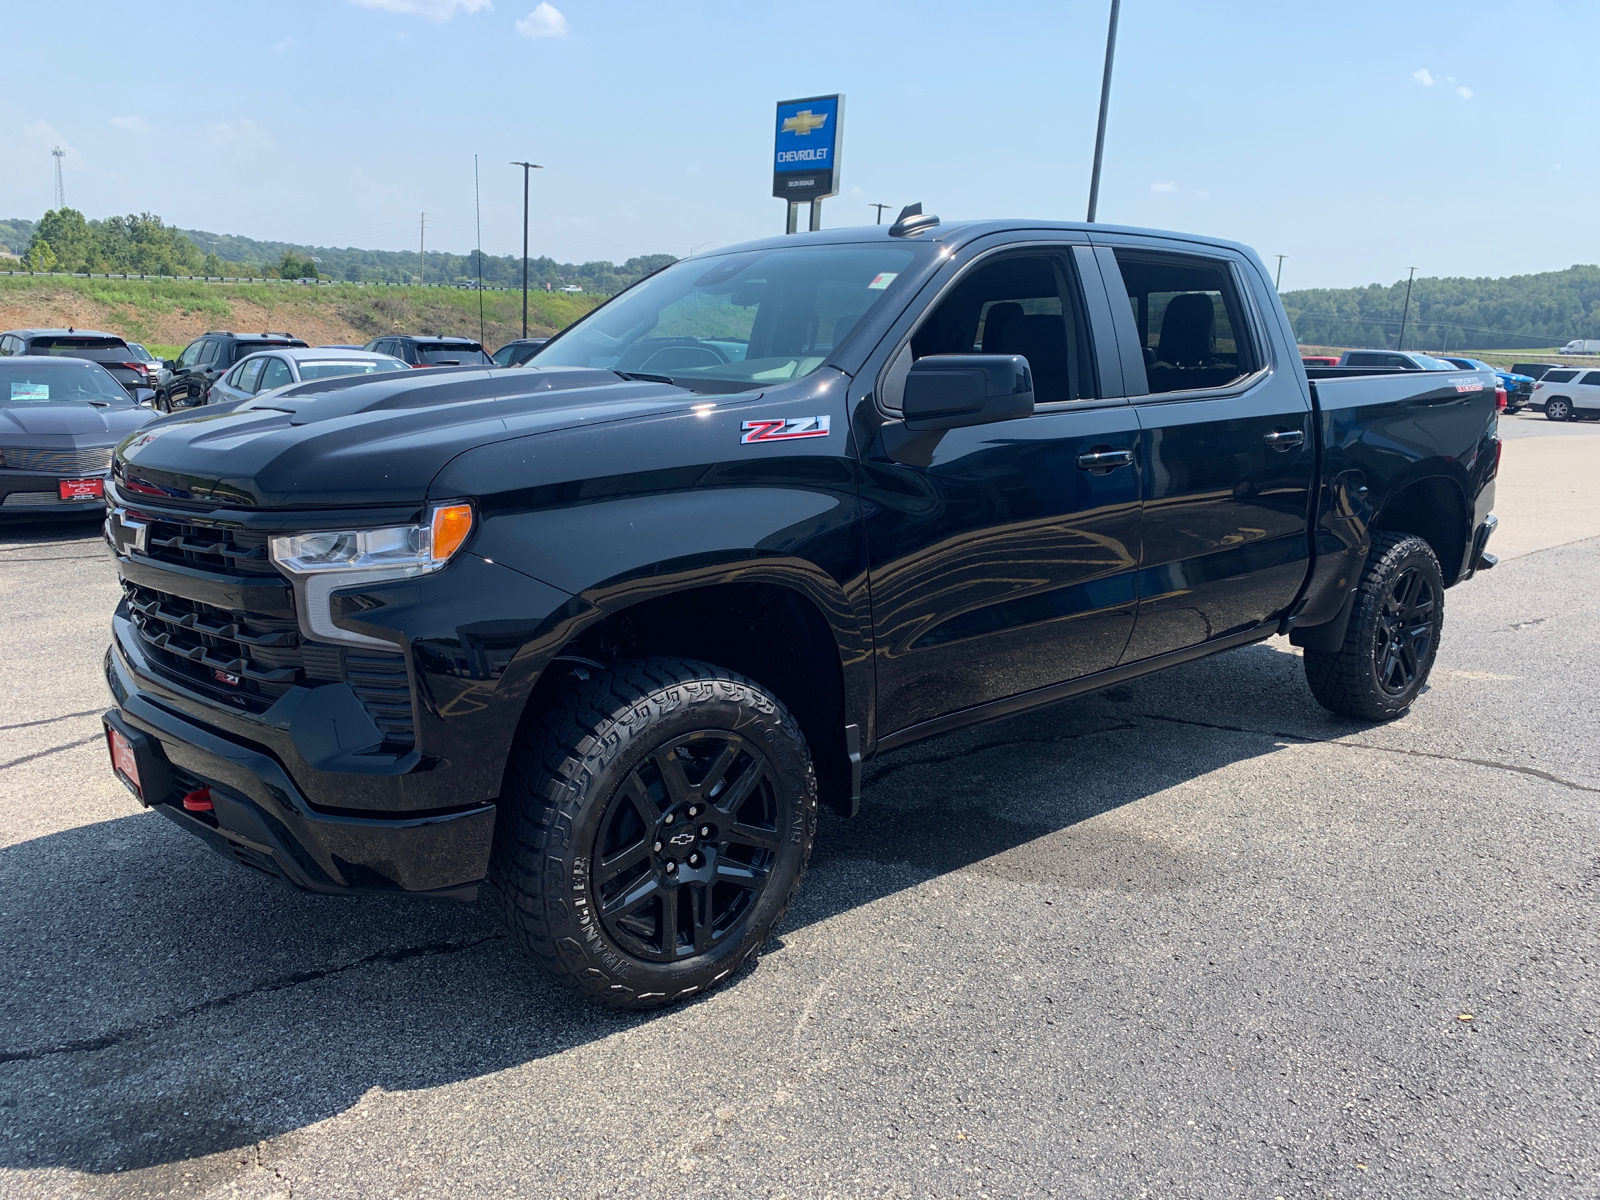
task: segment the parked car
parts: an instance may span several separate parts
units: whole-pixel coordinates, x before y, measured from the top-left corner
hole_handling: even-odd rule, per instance
[[[1514,413],[1527,406],[1531,400],[1535,380],[1530,376],[1496,367],[1477,359],[1452,356],[1440,356],[1445,361],[1463,369],[1492,371],[1496,375],[1507,395],[1506,413]]]
[[[1406,370],[1454,370],[1458,369],[1453,363],[1419,352],[1359,350],[1349,350],[1341,355],[1337,365],[1343,367],[1382,368]]]
[[[139,403],[148,402],[154,394],[152,375],[146,363],[136,356],[127,342],[117,335],[96,330],[60,329],[17,329],[0,334],[0,357],[23,355],[79,358],[98,363]]]
[[[492,358],[495,363],[502,366],[521,366],[541,347],[550,339],[540,337],[536,338],[516,339],[507,343],[495,351]]]
[[[143,344],[129,341],[128,346],[133,353],[135,359],[144,364],[149,386],[152,390],[166,382],[171,375],[162,361],[156,358]]]
[[[1319,366],[1326,367],[1339,365],[1339,356],[1301,355],[1301,363],[1306,366]]]
[[[1547,371],[1559,368],[1559,364],[1535,363],[1514,363],[1511,369],[1513,373],[1527,376],[1536,381],[1542,378]]]
[[[295,348],[255,353],[244,359],[212,386],[207,399],[208,404],[228,403],[296,383],[352,375],[368,375],[408,369],[406,363],[394,357],[358,350],[320,347],[303,349]]]
[[[1600,354],[1600,339],[1575,339],[1562,346],[1558,353],[1564,355],[1579,355]]]
[[[457,366],[462,365],[495,365],[480,343],[471,339],[455,337],[430,337],[390,335],[370,341],[364,348],[371,352],[399,358],[411,367]]]
[[[22,516],[81,515],[103,509],[104,485],[114,445],[154,417],[150,409],[137,403],[125,386],[100,364],[72,356],[13,355],[0,358],[0,513]]]
[[[279,348],[305,348],[306,342],[286,333],[238,334],[231,331],[211,331],[192,341],[177,360],[168,364],[172,376],[155,394],[155,408],[168,413],[179,409],[204,404],[213,385],[239,361],[258,351]]]
[[[701,994],[738,974],[768,940],[801,883],[822,802],[853,816],[861,803],[863,762],[888,750],[1288,633],[1318,702],[1347,719],[1392,720],[1420,696],[1437,652],[1447,590],[1487,566],[1499,448],[1494,375],[1302,367],[1270,275],[1251,250],[1226,242],[1077,224],[1009,221],[942,226],[929,214],[881,226],[774,238],[673,264],[572,325],[521,370],[450,368],[299,385],[210,416],[179,418],[116,453],[109,532],[123,588],[106,669],[115,705],[105,716],[113,767],[135,795],[231,858],[313,891],[473,899],[486,883],[519,944],[559,979],[604,1005],[643,1010]],[[689,309],[697,335],[660,335],[669,318]]]
[[[1578,368],[1559,368],[1548,372],[1533,385],[1537,406],[1542,408],[1547,418],[1554,421],[1565,421],[1571,419],[1594,419],[1600,416],[1600,370],[1589,370]]]

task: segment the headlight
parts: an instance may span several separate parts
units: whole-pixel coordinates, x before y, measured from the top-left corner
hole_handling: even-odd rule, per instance
[[[270,558],[294,583],[302,633],[315,640],[392,648],[392,643],[339,628],[333,623],[330,607],[331,593],[338,588],[398,580],[426,574],[441,569],[462,546],[473,528],[473,510],[467,503],[434,507],[427,524],[364,530],[306,533],[271,538]]]

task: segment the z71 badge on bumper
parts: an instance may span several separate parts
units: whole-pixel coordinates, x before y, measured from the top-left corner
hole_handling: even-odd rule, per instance
[[[830,431],[830,416],[815,416],[811,417],[762,419],[744,421],[742,425],[743,435],[741,439],[742,444],[760,443],[803,438],[828,436]]]

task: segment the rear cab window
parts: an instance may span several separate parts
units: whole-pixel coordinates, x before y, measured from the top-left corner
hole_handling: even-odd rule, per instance
[[[1229,263],[1220,260],[1119,248],[1114,251],[1137,328],[1150,394],[1226,387],[1252,375],[1263,366]],[[1348,362],[1358,365],[1353,354]]]

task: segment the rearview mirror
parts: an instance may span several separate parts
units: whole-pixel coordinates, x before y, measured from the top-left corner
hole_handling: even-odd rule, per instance
[[[930,431],[992,423],[1031,415],[1034,408],[1033,382],[1027,359],[1019,355],[932,355],[915,360],[906,378],[901,409],[908,431]]]

